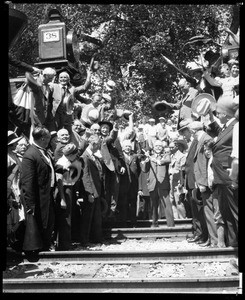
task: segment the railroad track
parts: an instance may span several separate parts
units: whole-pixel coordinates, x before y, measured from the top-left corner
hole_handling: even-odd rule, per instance
[[[202,248],[196,245],[189,245],[189,248],[181,250],[173,246],[178,244],[180,236],[168,239],[163,236],[161,240],[157,237],[165,230],[169,230],[164,223],[158,228],[134,228],[113,228],[113,230],[119,230],[126,239],[125,246],[128,242],[130,246],[135,245],[132,249],[122,250],[116,246],[125,244],[118,239],[114,238],[108,242],[108,248],[98,247],[84,248],[72,251],[41,252],[35,257],[30,258],[22,254],[9,257],[9,269],[3,277],[3,293],[117,293],[215,293],[240,294],[242,290],[242,274],[228,274],[230,260],[238,258],[238,249],[229,247],[221,249],[215,248]],[[149,249],[149,245],[153,245],[158,242],[160,246],[170,242],[172,246],[171,250],[165,248],[159,249]],[[136,235],[138,230],[138,237],[148,232],[152,239],[133,238],[132,232]],[[189,225],[181,222],[175,228]],[[115,247],[114,250],[107,250],[111,247]],[[154,236],[153,232],[158,233]]]

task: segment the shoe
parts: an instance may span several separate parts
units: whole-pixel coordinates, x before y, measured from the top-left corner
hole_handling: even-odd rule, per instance
[[[202,238],[200,236],[196,236],[193,238],[187,239],[187,242],[190,243],[196,242]]]
[[[218,244],[217,247],[220,248],[226,248],[226,245],[224,244]]]
[[[208,241],[206,240],[205,240],[201,238],[199,240],[195,242],[195,243],[199,245],[200,244],[204,244]]]
[[[157,224],[153,224],[152,223],[151,228],[156,228],[160,226]]]
[[[205,241],[207,242],[202,243],[201,240],[200,240],[195,243],[202,247],[210,247],[211,244],[209,240]]]

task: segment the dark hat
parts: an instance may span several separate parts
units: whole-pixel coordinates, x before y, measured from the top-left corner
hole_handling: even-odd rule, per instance
[[[66,145],[62,150],[63,154],[66,156],[73,154],[75,154],[79,151],[78,150],[77,146],[73,143],[70,143]]]
[[[204,56],[204,59],[208,61],[209,63],[209,65],[211,65],[215,63],[219,58],[220,57],[220,53],[216,52],[214,52],[211,50],[210,50],[206,52]]]
[[[109,127],[110,132],[113,128],[113,124],[110,122],[106,120],[104,120],[97,123],[101,126],[104,125],[108,125]]]
[[[176,139],[172,142],[179,144],[181,144],[184,148],[185,151],[188,147],[188,146],[187,142],[183,139]]]
[[[192,102],[192,107],[191,105],[192,112],[196,113],[196,114],[205,116],[208,112],[210,107],[212,111],[214,111],[216,106],[216,101],[214,97],[211,94],[207,93],[201,93],[194,98]]]
[[[18,137],[16,133],[10,130],[8,132],[8,146],[13,144],[17,142],[23,138],[22,136],[20,137]]]
[[[151,106],[157,111],[162,111],[160,112],[167,110],[167,109],[171,109],[171,106],[167,101],[163,100],[161,101],[156,102]]]

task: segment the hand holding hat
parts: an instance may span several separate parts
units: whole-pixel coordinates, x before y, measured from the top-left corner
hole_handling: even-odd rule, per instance
[[[210,110],[214,111],[216,106],[216,101],[214,97],[210,94],[206,93],[202,93],[198,95],[193,99],[191,108],[193,113],[200,115],[198,116],[203,116],[207,115]]]

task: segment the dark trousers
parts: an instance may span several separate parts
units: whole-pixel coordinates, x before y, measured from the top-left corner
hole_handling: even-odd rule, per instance
[[[235,191],[230,187],[228,186],[217,184],[219,185],[215,185],[213,195],[214,193],[214,197],[217,197],[219,205],[221,215],[224,223],[225,229],[226,245],[229,246],[237,246],[238,240],[238,198]]]
[[[82,244],[87,244],[85,243],[91,242],[100,243],[102,240],[102,225],[101,204],[101,199],[99,198],[95,198],[93,203],[91,203],[86,200],[82,208],[81,223],[81,235],[80,240]]]
[[[193,230],[194,235],[197,236],[201,237],[204,240],[208,239],[208,231],[206,221],[204,214],[204,210],[203,203],[202,199],[198,201],[196,201],[198,200],[193,198],[193,190],[195,189],[188,189],[187,192],[187,197],[191,207],[192,216]]]
[[[219,211],[218,205],[218,201],[212,197],[212,192],[208,187],[207,190],[205,192],[201,193],[202,201],[203,199],[204,213],[208,230],[209,237],[211,244],[215,245],[219,244],[218,243],[217,226],[215,220],[215,212],[217,216],[218,209]]]
[[[165,214],[168,228],[169,227],[174,227],[174,218],[173,214],[172,205],[170,201],[170,197],[169,193],[170,191],[165,189],[161,189],[157,187],[154,189],[155,190],[150,192],[150,196],[152,208],[152,215],[153,225],[156,225],[158,222],[158,211],[160,203],[161,202],[164,209]]]
[[[72,204],[73,186],[63,186],[64,190],[66,201],[67,206],[66,209],[61,208],[59,204],[57,207],[57,226],[56,231],[57,229],[57,249],[60,250],[69,250],[71,246],[71,220]]]
[[[129,186],[123,185],[123,187],[120,187],[119,197],[118,202],[118,207],[119,213],[118,218],[120,222],[126,223],[127,219],[131,221],[131,224],[136,225],[137,221],[136,211],[137,209],[137,196],[138,190],[135,188],[134,183],[129,183]]]
[[[111,171],[108,169],[106,169],[104,183],[105,188],[104,189],[105,198],[107,202],[108,206],[108,214],[112,211],[114,212],[116,209],[118,201],[119,191],[119,183],[120,175],[115,172]]]

